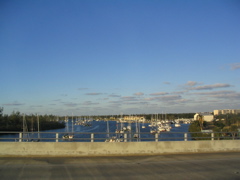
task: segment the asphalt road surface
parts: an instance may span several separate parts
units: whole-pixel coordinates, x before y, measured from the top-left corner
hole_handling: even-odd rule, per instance
[[[187,180],[213,179],[220,180],[224,179],[229,180],[240,179],[240,153],[222,153],[200,154],[161,155],[147,156],[135,156],[113,157],[35,157],[0,157],[0,180],[31,180],[40,179],[47,180],[45,179],[54,180],[80,180],[85,179],[106,180],[122,179],[126,180],[131,179],[142,180],[148,180],[155,179],[153,180],[166,179],[170,180],[174,179]]]

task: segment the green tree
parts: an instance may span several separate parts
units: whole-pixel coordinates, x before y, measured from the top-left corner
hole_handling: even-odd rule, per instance
[[[223,122],[219,121],[215,121],[213,122],[214,126],[215,126],[221,129],[223,129],[225,126]]]
[[[229,129],[233,139],[235,139],[236,134],[237,136],[238,127],[237,126],[232,124]]]
[[[222,133],[222,128],[220,127],[215,126],[213,129],[214,134],[215,135],[213,136],[219,140],[222,135],[221,131]]]
[[[189,127],[188,131],[191,132],[191,137],[194,139],[198,139],[198,138],[200,134],[200,133],[197,132],[201,132],[201,129],[198,121],[195,121],[191,123]]]
[[[2,108],[0,108],[0,131],[22,131],[23,129],[23,117],[20,112],[12,112],[12,114],[8,115],[2,115]],[[65,127],[65,123],[56,121],[56,116],[52,115],[43,115],[45,116],[40,116],[40,130],[58,129],[63,128]],[[28,131],[36,131],[38,128],[37,120],[37,116],[32,114],[33,115],[25,115],[26,122],[27,128],[28,126]]]
[[[3,111],[3,107],[1,107],[0,110],[0,116],[2,116]]]

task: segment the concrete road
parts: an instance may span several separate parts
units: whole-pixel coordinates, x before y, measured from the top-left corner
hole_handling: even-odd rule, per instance
[[[220,180],[224,179],[229,180],[240,179],[240,153],[225,153],[203,154],[192,154],[170,155],[138,156],[116,157],[76,157],[78,158],[70,157],[40,157],[19,158],[0,157],[0,179],[3,180],[32,180],[36,179],[63,180],[75,180],[90,179],[103,180],[122,179],[126,180],[129,179],[147,180],[170,179],[190,180],[213,179]]]

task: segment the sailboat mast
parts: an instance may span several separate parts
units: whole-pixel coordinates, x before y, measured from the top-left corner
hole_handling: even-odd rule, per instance
[[[110,138],[109,133],[109,121],[107,119],[107,138]]]
[[[38,139],[40,139],[40,134],[39,133],[40,129],[39,122],[39,116],[37,114],[37,118],[38,130]]]
[[[141,134],[140,130],[141,132],[140,126],[140,122],[138,122],[138,126],[139,130],[138,129],[139,136],[138,137],[138,141],[140,141],[141,136],[140,138]]]
[[[72,114],[72,134],[73,132],[73,112]]]
[[[28,130],[26,121],[25,116],[25,114],[23,114],[23,140],[25,135],[26,136],[26,140],[27,142],[29,137],[28,136]]]

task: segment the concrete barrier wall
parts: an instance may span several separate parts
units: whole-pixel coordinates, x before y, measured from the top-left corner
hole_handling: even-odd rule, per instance
[[[222,140],[218,141],[172,141],[150,142],[122,142],[118,143],[100,142],[40,142],[0,142],[0,156],[65,156],[113,156],[132,155],[167,154],[190,153],[217,152],[240,152],[240,141],[236,140]]]

